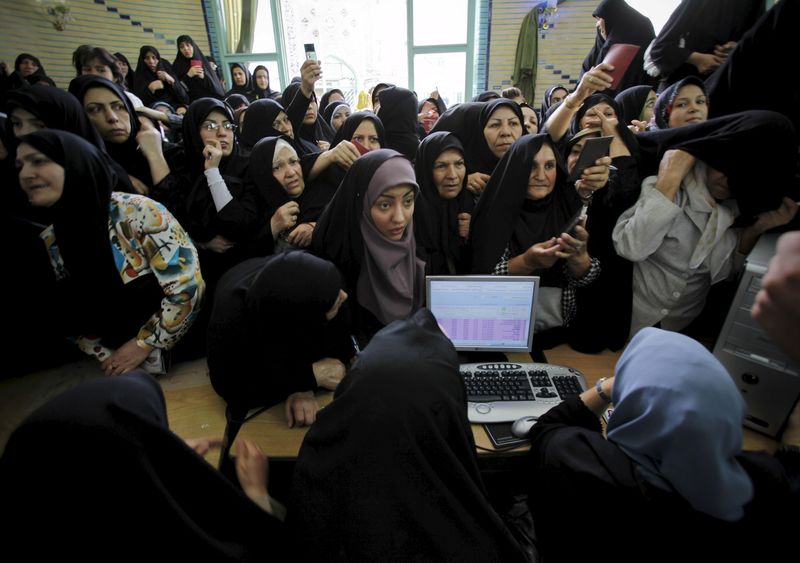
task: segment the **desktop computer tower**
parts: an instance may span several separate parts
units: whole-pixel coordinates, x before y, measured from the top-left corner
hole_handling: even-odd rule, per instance
[[[774,253],[779,234],[764,234],[747,258],[744,273],[722,330],[714,348],[714,354],[727,369],[741,393],[747,405],[745,426],[772,436],[778,435],[800,394],[800,366],[786,355],[761,328],[751,315],[751,310],[763,276]]]

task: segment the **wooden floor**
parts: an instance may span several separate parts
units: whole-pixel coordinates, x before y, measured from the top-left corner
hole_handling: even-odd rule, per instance
[[[182,438],[194,438],[206,436],[221,437],[225,430],[224,401],[213,391],[207,373],[205,359],[174,365],[170,374],[159,379],[166,396],[170,428]],[[61,392],[84,381],[104,376],[97,362],[89,359],[52,369],[0,381],[0,454],[9,435],[25,416]],[[270,458],[277,459],[295,458],[307,428],[288,428],[282,404],[265,411],[244,425],[239,435],[255,440]],[[573,367],[583,373],[589,385],[593,385],[598,378],[612,376],[619,354],[607,351],[597,355],[581,354],[564,345],[546,352],[548,362]],[[763,435],[744,429],[744,445],[745,449],[766,449],[773,452],[778,443]],[[473,425],[477,445],[487,448],[492,447],[481,425]],[[332,398],[332,392],[323,392],[317,398],[325,406]],[[526,355],[510,355],[511,361],[531,361]],[[207,458],[216,465],[218,454],[212,451]]]

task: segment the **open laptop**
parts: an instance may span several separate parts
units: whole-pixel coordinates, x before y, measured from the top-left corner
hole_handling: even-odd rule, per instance
[[[450,339],[458,351],[473,352],[480,351],[491,352],[530,352],[532,347],[536,302],[540,282],[537,276],[481,276],[427,276],[426,281],[427,306],[436,318],[441,329]]]
[[[536,304],[540,281],[538,276],[429,276],[426,281],[427,304],[442,330],[460,353],[513,352],[531,352],[533,344]],[[525,416],[540,416],[567,396],[577,394],[586,388],[585,381],[580,373],[568,367],[548,364],[491,359],[472,363],[461,363],[460,368],[467,394],[467,412],[469,420],[474,423],[490,423],[509,422]]]

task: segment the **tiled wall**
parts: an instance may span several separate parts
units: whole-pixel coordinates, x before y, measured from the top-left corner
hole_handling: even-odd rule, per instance
[[[556,24],[548,30],[538,34],[538,63],[534,104],[540,105],[546,89],[553,84],[561,83],[571,87],[575,84],[583,60],[593,46],[595,38],[595,21],[591,14],[601,0],[567,0],[559,3]],[[488,89],[499,91],[510,86],[520,26],[524,17],[529,11],[542,2],[538,0],[492,0],[488,78]]]
[[[12,66],[19,52],[28,52],[40,58],[48,74],[63,89],[76,74],[71,65],[71,54],[78,45],[86,43],[105,48],[111,52],[122,52],[135,67],[140,47],[145,44],[156,45],[164,58],[171,62],[178,51],[174,40],[181,34],[190,34],[205,54],[209,52],[208,37],[203,14],[202,0],[172,0],[168,2],[151,0],[68,0],[74,22],[68,23],[65,31],[57,31],[37,10],[32,0],[5,1],[0,2],[0,59]]]

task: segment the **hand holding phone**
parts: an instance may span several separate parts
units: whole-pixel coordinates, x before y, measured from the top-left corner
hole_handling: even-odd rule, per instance
[[[613,136],[588,138],[585,143],[579,157],[568,178],[568,182],[573,183],[580,179],[584,169],[594,166],[596,160],[609,155],[610,145],[613,139]]]
[[[314,45],[313,43],[304,44],[304,49],[307,60],[317,60],[317,57]]]

